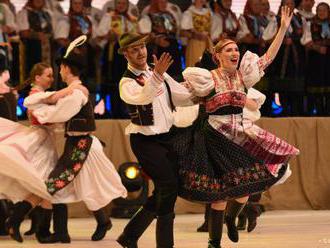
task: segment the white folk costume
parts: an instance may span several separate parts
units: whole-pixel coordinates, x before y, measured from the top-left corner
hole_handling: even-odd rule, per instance
[[[34,116],[32,111],[28,108],[28,113],[31,126],[29,127],[1,118],[0,119],[1,132],[0,137],[0,160],[2,161],[0,165],[0,181],[1,179],[0,193],[9,199],[15,202],[24,200],[32,193],[44,199],[51,200],[51,196],[48,192],[44,182],[48,177],[49,173],[53,170],[57,160],[57,154],[54,139],[54,133],[51,125],[41,125]],[[43,92],[40,88],[34,87],[30,93],[31,96],[35,94],[40,96],[47,97],[53,93],[47,92]]]
[[[111,11],[115,10],[115,0],[109,0],[103,5],[102,10],[103,15]],[[136,18],[140,17],[139,16],[139,11],[136,5],[132,4],[129,0],[128,9],[128,13]]]
[[[34,64],[41,62],[46,62],[50,64],[52,59],[51,55],[51,42],[53,35],[53,20],[51,15],[45,7],[40,10],[35,9],[28,3],[23,9],[18,12],[17,17],[17,24],[19,32],[24,31],[29,31],[30,33],[28,38],[23,38],[22,41],[24,45],[24,49],[22,49],[22,56],[24,63],[24,77],[30,72]],[[38,36],[38,32],[41,32],[49,38],[45,40],[40,40]]]
[[[266,17],[262,18],[251,14],[243,14],[245,15],[240,15],[239,20],[239,30],[236,37],[238,41],[247,35],[252,34],[254,38],[255,38],[261,41],[268,41],[272,39],[276,35],[277,29],[277,21],[275,15],[270,21]],[[241,43],[241,49],[240,49],[243,53],[248,50],[259,55],[264,53],[264,47],[258,44]]]
[[[58,163],[56,168],[50,175],[46,182],[48,191],[54,198],[53,202],[67,203],[84,201],[89,210],[95,211],[105,206],[114,199],[120,197],[126,197],[126,191],[114,166],[104,153],[100,141],[94,136],[88,134],[95,129],[95,124],[93,116],[87,116],[93,119],[87,119],[86,123],[92,126],[81,127],[79,120],[86,117],[81,114],[82,111],[89,112],[93,114],[91,104],[86,96],[79,90],[74,90],[73,94],[59,100],[56,105],[52,105],[40,104],[44,96],[38,95],[33,95],[25,101],[25,105],[33,110],[34,115],[40,123],[59,123],[66,122],[66,132],[67,136],[66,149],[68,144],[68,140],[72,140],[73,146],[72,150],[65,150]],[[85,130],[77,130],[82,128],[88,128]],[[82,82],[78,81],[75,83],[79,84]],[[91,127],[93,130],[86,130]],[[64,162],[68,164],[61,164]]]
[[[195,5],[191,5],[183,14],[181,22],[181,29],[190,31],[203,33],[210,36],[212,24],[212,18],[211,9],[204,7],[200,9],[196,8]],[[186,50],[186,67],[194,66],[200,59],[203,53],[207,46],[208,41],[195,39],[192,37],[188,42]]]
[[[220,35],[224,33],[225,33],[227,38],[236,39],[236,37],[239,27],[239,23],[235,13],[230,10],[220,10],[219,13],[214,13],[212,23],[211,40],[215,41],[219,40]]]
[[[143,170],[151,179],[155,186],[155,190],[144,205],[134,216],[124,229],[124,231],[117,241],[124,247],[135,244],[144,231],[157,215],[156,235],[157,247],[173,247],[174,242],[173,237],[174,206],[177,198],[177,166],[173,152],[172,145],[172,139],[175,134],[172,128],[174,121],[173,112],[176,106],[180,106],[193,105],[192,95],[184,86],[179,84],[166,73],[162,76],[152,71],[149,66],[144,70],[139,70],[128,64],[128,68],[120,83],[120,94],[123,101],[127,103],[130,116],[131,116],[131,122],[126,129],[126,133],[130,135],[130,141],[132,149],[140,164]],[[131,40],[135,40],[139,39],[139,34],[128,34],[120,39],[121,49],[124,43],[127,36],[127,44]]]
[[[201,78],[208,78],[212,89],[207,91],[209,95],[205,98],[206,111],[209,115],[207,121],[199,122],[191,127],[193,135],[188,132],[182,132],[181,137],[177,137],[176,150],[179,154],[180,173],[181,181],[180,195],[187,199],[208,202],[233,199],[263,191],[277,182],[285,173],[289,159],[299,153],[298,149],[250,122],[246,123],[243,119],[242,110],[245,104],[246,95],[245,90],[251,87],[259,81],[264,74],[263,70],[268,66],[270,62],[266,54],[260,58],[255,54],[247,52],[242,59],[240,69],[231,75],[220,69],[209,71],[197,68],[188,68],[183,73],[185,79],[189,81],[197,94],[204,88],[199,85]]]
[[[107,35],[110,31],[115,33],[119,38],[123,33],[127,32],[130,32],[135,31],[136,27],[135,19],[127,15],[120,14],[114,11],[110,11],[110,12],[104,14],[98,26],[96,35],[99,36],[103,36]],[[107,41],[104,41],[99,43],[103,48]]]
[[[182,14],[180,8],[176,5],[171,3],[167,3],[165,10],[154,10],[148,6],[143,10],[142,15],[138,23],[138,32],[142,34],[148,34],[152,33],[156,38],[163,38],[169,43],[162,46],[151,41],[147,47],[149,56],[153,54],[160,58],[162,53],[166,52],[171,54],[173,62],[167,71],[168,74],[175,78],[180,78],[182,71],[181,52],[178,40],[178,36],[180,29],[180,25]]]

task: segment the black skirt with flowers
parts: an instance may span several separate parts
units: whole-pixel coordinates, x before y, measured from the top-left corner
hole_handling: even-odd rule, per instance
[[[207,120],[204,116],[197,119],[193,125],[187,128],[177,130],[173,146],[178,157],[179,171],[179,181],[180,183],[179,196],[191,201],[206,202],[212,202],[233,199],[265,191],[282,177],[285,171],[287,166],[282,166],[280,171],[278,177],[274,177],[268,170],[263,161],[256,158],[251,155],[241,147],[231,141],[215,130],[208,124]]]
[[[52,195],[65,187],[74,180],[74,179],[82,169],[83,165],[87,158],[93,141],[92,137],[88,135],[83,135],[81,136],[67,136],[65,144],[64,151],[53,170],[46,181],[47,191]]]

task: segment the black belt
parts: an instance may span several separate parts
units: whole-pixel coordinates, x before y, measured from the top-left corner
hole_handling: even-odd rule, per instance
[[[242,114],[243,112],[243,111],[242,107],[228,106],[224,106],[226,107],[222,107],[211,113],[208,114],[211,115],[227,115],[238,114]]]

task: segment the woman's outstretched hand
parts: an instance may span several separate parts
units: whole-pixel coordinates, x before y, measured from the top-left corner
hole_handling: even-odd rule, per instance
[[[281,27],[285,29],[286,31],[290,25],[293,14],[288,6],[282,6],[281,9]]]

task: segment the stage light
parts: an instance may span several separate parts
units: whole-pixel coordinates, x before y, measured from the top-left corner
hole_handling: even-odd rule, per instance
[[[135,166],[131,166],[127,168],[125,172],[125,176],[129,179],[134,179],[138,176],[139,172],[138,168],[135,167]]]
[[[126,162],[119,166],[118,171],[121,178],[123,184],[128,192],[128,197],[124,199],[125,198],[118,198],[113,201],[113,206],[111,210],[111,216],[117,218],[131,218],[134,214],[146,201],[148,197],[148,193],[149,189],[148,184],[148,178],[144,174],[141,169],[138,163],[132,162]]]

